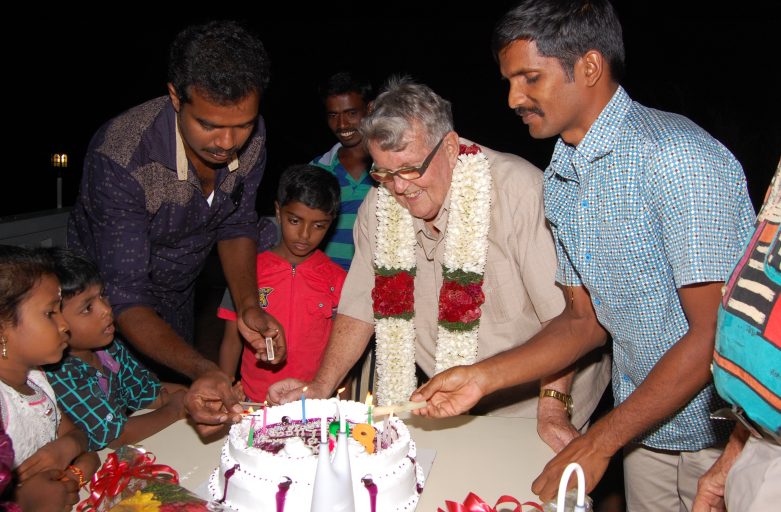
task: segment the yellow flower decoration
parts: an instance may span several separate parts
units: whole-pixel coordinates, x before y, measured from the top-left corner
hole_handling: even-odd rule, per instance
[[[111,512],[158,512],[160,508],[161,502],[155,499],[153,493],[143,493],[137,490],[133,496],[126,498],[121,501],[111,509]]]

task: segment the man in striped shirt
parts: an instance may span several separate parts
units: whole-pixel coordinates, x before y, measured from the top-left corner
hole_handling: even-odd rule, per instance
[[[375,185],[368,173],[371,163],[371,158],[363,143],[362,137],[358,129],[361,121],[368,111],[371,102],[373,90],[369,82],[346,72],[341,72],[330,76],[320,88],[320,94],[325,107],[327,122],[338,141],[330,151],[313,159],[311,163],[327,170],[337,177],[341,191],[341,207],[333,233],[326,240],[325,253],[336,263],[348,271],[354,254],[353,227],[358,209],[369,190]]]

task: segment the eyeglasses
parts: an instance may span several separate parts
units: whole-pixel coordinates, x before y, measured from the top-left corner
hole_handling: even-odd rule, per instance
[[[373,166],[369,172],[373,179],[381,183],[392,181],[394,176],[407,180],[414,180],[423,176],[444,140],[444,135],[431,151],[419,167],[404,167],[394,171]]]

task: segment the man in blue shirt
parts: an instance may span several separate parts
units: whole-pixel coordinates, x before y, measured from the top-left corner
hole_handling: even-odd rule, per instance
[[[613,454],[623,448],[628,510],[690,510],[698,479],[716,457],[729,432],[708,417],[718,400],[709,373],[721,286],[739,255],[754,220],[742,169],[730,152],[698,126],[682,116],[653,110],[633,102],[620,85],[624,56],[621,25],[608,0],[530,0],[507,12],[494,31],[493,47],[503,76],[510,84],[508,104],[520,116],[534,138],[559,137],[544,183],[545,211],[557,244],[558,279],[568,298],[568,308],[527,344],[479,363],[439,374],[413,398],[430,400],[421,413],[436,416],[461,413],[488,392],[553,373],[613,337],[613,389],[617,407],[563,449],[546,467],[531,488],[545,500],[553,497],[566,464],[575,461],[584,468],[588,489],[595,487]]]
[[[227,375],[192,347],[194,282],[212,246],[216,243],[229,286],[238,307],[241,333],[265,355],[265,336],[276,338],[276,363],[284,359],[284,335],[277,322],[258,307],[255,281],[256,191],[265,167],[265,126],[259,114],[259,101],[268,81],[268,59],[261,41],[234,22],[214,22],[187,28],[179,34],[170,49],[168,95],[148,101],[107,122],[93,137],[86,155],[81,189],[68,224],[68,246],[98,265],[121,335],[141,353],[193,380],[185,402],[194,419],[205,424],[239,420],[241,411]]]
[[[321,87],[320,93],[325,109],[328,126],[338,141],[328,152],[313,159],[311,163],[327,170],[337,177],[341,191],[341,206],[334,231],[326,240],[325,253],[347,272],[354,254],[353,227],[358,209],[369,190],[376,184],[368,174],[371,163],[371,159],[358,129],[361,121],[367,113],[373,99],[371,83],[348,72],[340,72],[329,77]]]

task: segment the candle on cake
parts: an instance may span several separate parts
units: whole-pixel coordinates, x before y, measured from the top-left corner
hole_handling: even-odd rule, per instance
[[[367,392],[367,397],[365,402],[367,406],[367,423],[368,425],[372,425],[372,410],[373,400],[371,392]]]
[[[302,414],[302,423],[306,423],[307,421],[306,417],[305,398],[305,394],[308,388],[306,385],[302,390],[301,398]]]
[[[346,417],[343,413],[341,409],[341,407],[338,402],[339,418],[339,433],[345,433],[345,435],[347,431],[346,428]]]
[[[247,447],[253,447],[254,436],[255,422],[256,418],[253,410],[251,406],[249,409],[249,413],[251,416],[251,420],[249,429]]]

